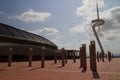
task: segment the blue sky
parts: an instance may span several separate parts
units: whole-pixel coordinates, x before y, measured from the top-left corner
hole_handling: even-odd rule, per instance
[[[0,23],[4,23],[15,27],[18,28],[38,34],[45,37],[49,39],[57,45],[59,49],[60,48],[64,47],[67,49],[79,49],[79,48],[82,43],[86,43],[88,47],[90,39],[91,40],[96,40],[91,30],[91,20],[95,19],[96,17],[96,15],[95,0],[10,0],[8,3],[8,0],[0,0]],[[119,23],[120,25],[120,1],[118,0],[98,0],[100,11],[100,18],[104,19],[106,22],[106,24],[102,26],[100,32],[98,32],[99,35],[103,44],[103,46],[105,49],[105,51],[109,50],[113,52],[114,53],[119,53],[120,51],[119,46],[120,34],[119,30],[120,28]],[[99,50],[98,44],[97,46],[97,50]]]

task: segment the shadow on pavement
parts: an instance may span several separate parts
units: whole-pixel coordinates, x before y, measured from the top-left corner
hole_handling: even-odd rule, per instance
[[[96,72],[92,72],[93,78],[97,79],[101,78],[100,77],[97,71]]]

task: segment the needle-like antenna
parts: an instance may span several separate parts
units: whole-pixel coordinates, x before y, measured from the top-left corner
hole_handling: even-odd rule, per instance
[[[98,23],[99,21],[99,11],[98,4],[97,0],[96,0],[96,4],[97,14]],[[100,26],[98,26],[99,31],[100,30]]]
[[[96,0],[96,4],[97,12],[97,18],[99,21],[99,11],[98,4],[97,0]]]

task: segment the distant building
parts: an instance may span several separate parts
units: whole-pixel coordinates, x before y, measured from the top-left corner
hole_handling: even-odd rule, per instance
[[[34,34],[23,30],[18,29],[8,25],[0,23],[0,61],[5,61],[7,60],[8,50],[9,48],[13,48],[13,60],[27,60],[28,54],[28,52],[29,48],[33,48],[33,60],[37,60],[40,59],[40,51],[41,47],[45,47],[46,49],[46,59],[52,59],[54,54],[55,53],[51,52],[57,49],[57,47],[54,43],[47,39],[39,35]]]

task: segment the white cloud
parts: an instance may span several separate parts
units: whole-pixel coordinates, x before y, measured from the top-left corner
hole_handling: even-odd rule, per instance
[[[96,0],[82,0],[83,5],[77,8],[76,10],[76,14],[80,16],[88,16],[93,13],[96,9]],[[99,7],[101,7],[105,6],[104,1],[102,0],[98,0]]]
[[[120,6],[117,7],[114,7],[105,11],[101,14],[105,15],[103,16],[104,19],[105,21],[105,26],[104,24],[102,29],[101,29],[103,37],[102,35],[101,38],[103,38],[107,40],[113,40],[117,39],[115,40],[120,39],[120,31],[119,33],[120,27]],[[105,14],[107,13],[110,15]],[[108,17],[104,17],[105,16],[106,16]]]
[[[69,30],[72,32],[74,32],[77,33],[75,32],[80,33],[84,33],[85,32],[85,28],[84,27],[86,26],[77,25],[79,26],[74,27]]]
[[[71,28],[70,31],[74,33],[85,33],[86,31],[86,27],[88,27],[84,24],[80,24],[82,25],[78,25],[76,26]]]
[[[48,36],[57,34],[59,31],[57,29],[53,28],[42,28],[42,29],[34,31],[30,31],[37,34],[47,35]]]
[[[40,21],[38,22],[44,21],[46,21],[44,20],[51,16],[51,14],[47,12],[35,12],[35,11],[31,9],[29,10],[26,12],[25,12],[20,15],[15,17],[16,18],[22,21],[28,22],[29,21],[37,22]]]

